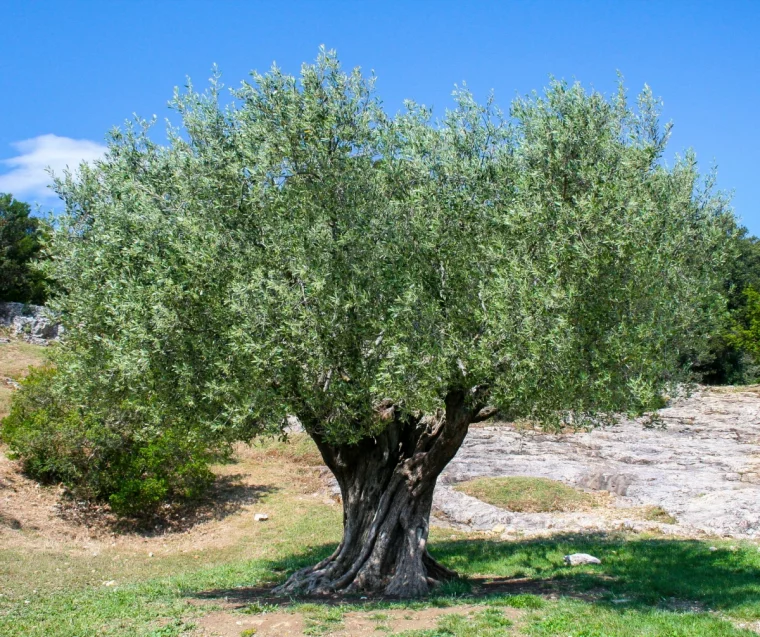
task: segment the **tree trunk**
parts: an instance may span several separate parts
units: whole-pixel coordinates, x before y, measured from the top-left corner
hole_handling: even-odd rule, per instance
[[[390,422],[383,433],[353,445],[330,445],[318,433],[310,432],[327,464],[339,483],[343,500],[344,532],[343,540],[333,554],[318,564],[296,572],[274,591],[278,593],[318,594],[336,592],[364,592],[402,597],[414,597],[426,594],[436,583],[455,577],[455,573],[437,563],[426,550],[433,493],[438,476],[460,447],[477,412],[466,405],[464,391],[448,393],[445,411],[432,416],[418,417],[397,414],[393,406],[386,405],[381,416]]]

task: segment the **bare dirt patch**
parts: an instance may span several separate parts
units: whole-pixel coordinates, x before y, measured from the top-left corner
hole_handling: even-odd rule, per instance
[[[61,486],[44,486],[24,476],[18,463],[8,459],[7,448],[0,445],[0,543],[3,547],[30,550],[78,551],[97,553],[106,550],[162,556],[183,553],[202,555],[205,549],[223,550],[276,524],[284,523],[284,519],[324,501],[319,469],[290,462],[277,462],[260,447],[237,446],[232,463],[213,468],[218,477],[210,492],[199,502],[182,505],[167,505],[162,513],[149,519],[125,519],[115,516],[107,505],[78,502],[67,495]],[[279,505],[286,508],[278,519],[265,523],[255,522],[254,515],[259,512],[272,513],[270,507],[263,502],[266,498],[284,491],[285,500]]]
[[[380,632],[395,634],[400,632],[433,629],[442,617],[455,614],[466,617],[483,610],[483,606],[463,605],[446,607],[430,607],[418,609],[391,609],[352,611],[333,616],[331,620],[320,622],[319,615],[311,617],[309,611],[289,610],[279,610],[254,615],[225,611],[214,611],[196,622],[197,628],[193,634],[199,637],[238,637],[248,634],[258,637],[271,637],[298,636],[316,633],[338,637],[351,637],[365,635],[376,635]],[[512,620],[518,619],[523,612],[512,608],[499,608],[503,615]]]

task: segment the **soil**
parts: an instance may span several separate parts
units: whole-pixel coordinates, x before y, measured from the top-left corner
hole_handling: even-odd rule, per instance
[[[308,466],[296,467],[291,463],[281,467],[269,462],[265,471],[260,462],[261,452],[246,445],[239,445],[236,450],[236,463],[215,468],[218,478],[209,494],[200,502],[184,506],[167,505],[163,512],[149,519],[127,520],[117,518],[107,507],[74,501],[60,485],[44,486],[24,476],[18,463],[8,459],[7,448],[0,445],[0,545],[32,550],[60,549],[63,544],[83,552],[97,552],[107,547],[127,551],[151,552],[157,555],[202,550],[209,547],[216,549],[234,545],[251,532],[251,521],[258,510],[261,496],[277,489],[276,485],[292,479],[295,469],[298,487],[305,493],[317,492],[320,485],[319,470]]]
[[[374,611],[352,611],[345,614],[341,623],[329,631],[329,635],[336,637],[357,637],[363,635],[377,635],[379,631],[395,634],[405,631],[433,629],[441,617],[452,614],[466,615],[483,610],[483,606],[458,605],[453,607],[435,608],[426,608],[417,610],[397,609]],[[248,615],[227,611],[212,612],[196,622],[197,628],[193,634],[198,637],[240,637],[241,633],[247,629],[254,629],[256,637],[275,637],[303,635],[307,625],[307,615],[285,610],[253,615]],[[513,620],[518,619],[521,614],[520,610],[509,608],[499,608],[505,616]]]

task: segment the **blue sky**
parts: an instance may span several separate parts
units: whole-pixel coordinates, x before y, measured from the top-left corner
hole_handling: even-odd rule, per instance
[[[435,107],[439,113],[449,105],[453,84],[465,82],[482,100],[491,88],[505,109],[514,97],[544,87],[550,74],[610,93],[615,89],[617,70],[621,71],[632,94],[648,83],[664,102],[664,119],[675,123],[668,158],[692,146],[705,172],[716,162],[720,188],[735,191],[734,208],[752,233],[760,235],[760,109],[760,0],[748,1],[470,2],[379,2],[272,2],[155,0],[151,2],[0,0],[0,189],[47,207],[56,205],[46,189],[45,165],[60,168],[99,156],[105,133],[134,114],[168,116],[166,105],[174,87],[190,76],[197,87],[203,86],[213,64],[218,64],[228,85],[237,85],[251,69],[266,70],[274,60],[287,72],[297,73],[302,62],[314,60],[320,43],[337,50],[343,64],[377,72],[379,92],[389,111],[397,111],[406,97]]]

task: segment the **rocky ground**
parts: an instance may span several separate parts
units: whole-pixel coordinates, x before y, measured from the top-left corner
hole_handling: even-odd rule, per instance
[[[705,534],[738,537],[760,537],[760,386],[704,389],[659,411],[661,425],[647,428],[642,420],[624,420],[613,426],[588,432],[551,434],[500,423],[472,428],[462,448],[441,477],[433,502],[436,522],[461,528],[496,532],[504,535],[541,534],[559,531],[583,531],[625,529],[691,536]],[[513,513],[488,504],[453,489],[455,483],[481,476],[529,476],[550,478],[588,490],[605,490],[613,494],[610,507],[571,513]],[[678,520],[674,525],[642,519],[641,510],[646,506],[659,506]]]

